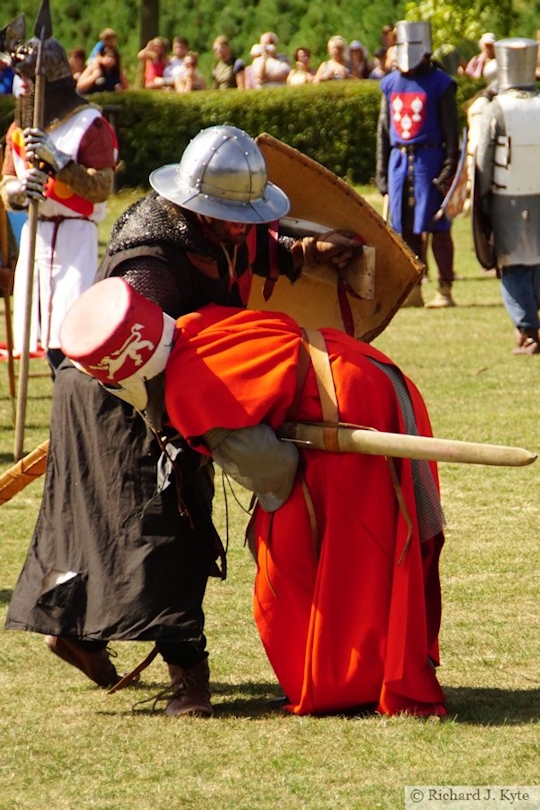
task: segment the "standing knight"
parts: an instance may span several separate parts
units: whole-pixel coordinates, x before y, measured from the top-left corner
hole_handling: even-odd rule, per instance
[[[12,56],[14,71],[20,78],[21,93],[17,99],[15,120],[6,135],[6,152],[2,169],[1,193],[7,208],[25,210],[31,198],[39,200],[30,349],[35,351],[38,341],[45,350],[53,372],[63,358],[59,345],[59,326],[66,312],[79,295],[92,284],[98,265],[98,222],[105,216],[105,202],[113,190],[114,169],[117,158],[115,134],[99,109],[77,94],[66,52],[57,40],[49,36],[43,43],[43,69],[45,80],[43,129],[33,127],[34,87],[39,40],[34,38],[16,48]],[[22,230],[19,259],[15,274],[14,303],[14,337],[16,350],[22,347],[25,325],[26,269],[30,260],[29,253],[30,235],[27,223]]]
[[[476,155],[476,166],[478,190],[475,220],[487,216],[493,237],[495,261],[500,273],[503,303],[514,325],[517,345],[513,354],[540,354],[539,321],[540,293],[540,98],[535,81],[537,43],[531,39],[511,38],[498,41],[495,47],[499,81],[499,93],[483,110]]]
[[[397,42],[396,68],[381,80],[382,96],[377,135],[377,185],[380,192],[389,197],[389,211],[392,227],[401,234],[411,249],[425,262],[425,244],[423,234],[432,233],[432,249],[438,268],[438,293],[428,307],[447,307],[456,305],[452,297],[454,247],[451,235],[451,221],[445,217],[434,219],[449,188],[456,170],[459,153],[459,127],[457,114],[455,81],[431,61],[432,47],[430,23],[401,21],[396,24]],[[408,299],[408,305],[423,306],[421,288],[417,285]]]

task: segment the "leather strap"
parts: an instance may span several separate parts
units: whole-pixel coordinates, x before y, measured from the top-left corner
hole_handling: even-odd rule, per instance
[[[308,343],[309,352],[316,378],[322,413],[322,421],[328,425],[323,428],[323,434],[325,450],[332,452],[340,452],[338,437],[339,412],[334,382],[326,345],[323,335],[319,330],[304,330]]]
[[[113,686],[106,692],[109,696],[122,689],[138,678],[139,674],[150,665],[157,655],[158,651],[157,646],[154,646],[151,651],[145,659],[130,672],[125,675]]]

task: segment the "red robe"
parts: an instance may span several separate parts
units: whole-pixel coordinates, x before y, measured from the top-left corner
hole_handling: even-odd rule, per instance
[[[420,542],[410,461],[394,460],[405,505],[400,506],[386,457],[302,449],[298,474],[289,500],[273,515],[256,508],[254,519],[257,565],[254,598],[254,615],[267,655],[293,712],[299,714],[333,712],[369,705],[384,713],[445,714],[444,695],[435,676],[441,608],[438,560],[443,541],[442,533]],[[166,371],[166,405],[172,424],[200,450],[197,438],[215,426],[232,429],[265,423],[277,430],[287,418],[295,393],[301,330],[287,315],[210,307],[179,319],[177,337]],[[369,358],[392,365],[381,352],[334,329],[322,329],[330,358],[341,421],[391,432],[406,432],[392,381]],[[315,374],[309,367],[296,417],[298,421],[320,421],[322,416]],[[413,384],[406,380],[420,434],[432,435],[424,402]],[[316,531],[306,503],[311,501],[316,519]],[[438,489],[436,466],[430,466]]]

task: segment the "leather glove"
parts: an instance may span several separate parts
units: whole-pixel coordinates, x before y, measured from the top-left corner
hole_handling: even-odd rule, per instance
[[[303,237],[302,244],[305,264],[315,267],[325,263],[330,263],[340,270],[345,268],[353,257],[362,253],[362,245],[354,239],[354,233],[350,231],[331,230],[326,233],[316,237]]]
[[[453,179],[453,176],[448,177],[444,177],[442,175],[437,178],[432,179],[433,184],[440,192],[444,198],[447,194],[451,187]]]
[[[21,183],[21,189],[25,196],[32,200],[43,201],[45,198],[45,187],[50,176],[45,172],[37,168],[31,167],[33,168],[28,169]]]
[[[43,161],[50,169],[55,174],[62,169],[70,162],[72,158],[58,149],[49,135],[39,128],[27,128],[23,132],[27,160],[31,163],[35,161]]]

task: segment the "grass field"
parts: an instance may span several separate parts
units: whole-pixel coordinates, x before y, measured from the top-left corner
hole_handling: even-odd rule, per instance
[[[409,718],[286,717],[268,706],[268,700],[280,693],[251,619],[252,563],[242,541],[246,515],[228,495],[229,576],[226,582],[210,581],[206,607],[215,718],[209,721],[194,719],[174,720],[131,705],[157,692],[167,681],[165,665],[156,660],[137,686],[109,697],[51,655],[38,635],[0,631],[0,810],[78,810],[85,807],[106,810],[226,810],[402,809],[404,785],[538,785],[540,754],[538,722],[540,711],[538,578],[540,510],[540,463],[518,469],[440,464],[442,496],[447,522],[447,539],[441,563],[443,602],[440,681],[447,694],[450,716],[438,724]],[[436,436],[521,446],[540,452],[538,417],[540,357],[514,357],[512,328],[501,302],[498,281],[483,274],[474,257],[468,218],[455,222],[456,259],[455,310],[402,309],[375,343],[410,375],[426,397]],[[34,529],[43,482],[41,478],[2,507],[0,543],[0,626]],[[47,438],[51,387],[48,377],[30,379],[25,451]],[[0,363],[0,464],[3,471],[13,464],[13,430],[5,364]],[[148,653],[148,644],[115,644],[119,670],[127,671]],[[130,198],[125,194],[114,200],[101,238]],[[225,534],[225,504],[221,491],[216,500],[216,521]],[[44,362],[31,361],[32,373],[47,371]],[[426,299],[436,291],[433,279],[423,286]],[[375,206],[380,202],[370,189],[363,190]],[[248,496],[240,490],[239,500],[247,504]]]

